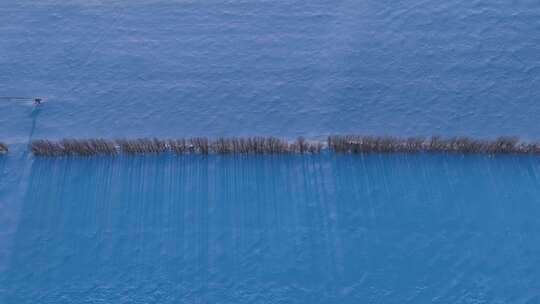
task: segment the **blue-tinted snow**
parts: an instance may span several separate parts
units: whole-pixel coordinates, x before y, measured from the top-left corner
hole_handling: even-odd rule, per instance
[[[352,133],[402,135],[465,135],[482,137],[517,135],[527,139],[539,139],[540,53],[540,6],[537,1],[384,1],[378,0],[298,1],[288,0],[266,1],[145,1],[23,1],[2,1],[0,9],[0,96],[45,96],[48,103],[40,114],[35,135],[39,137],[82,137],[220,135],[264,135],[322,137],[330,133]],[[0,102],[0,137],[5,141],[20,142],[26,139],[30,122],[28,105]]]
[[[540,4],[536,1],[377,1],[373,0],[319,1],[158,1],[142,0],[102,1],[4,1],[0,2],[0,96],[45,96],[46,102],[36,110],[29,101],[0,100],[0,140],[10,144],[10,155],[0,158],[0,303],[531,303],[540,302],[540,222],[539,161],[538,157],[418,155],[234,157],[131,157],[80,159],[38,159],[26,153],[27,138],[102,137],[256,135],[321,138],[330,133],[355,133],[385,135],[464,135],[482,137],[517,135],[525,139],[540,139]]]

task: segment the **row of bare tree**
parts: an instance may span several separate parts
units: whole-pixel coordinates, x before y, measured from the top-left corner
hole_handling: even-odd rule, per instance
[[[351,135],[345,136],[330,136],[328,139],[328,148],[338,153],[396,153],[433,152],[456,153],[512,154],[540,154],[540,143],[530,143],[520,142],[518,138],[514,137],[500,137],[494,140],[485,140],[473,139],[465,137],[457,137],[444,139],[439,137],[424,138],[418,137],[405,138],[391,137],[382,137]]]
[[[42,139],[32,141],[30,148],[33,154],[40,156],[54,156],[77,155],[82,156],[128,154],[157,154],[170,152],[176,154],[285,154],[289,153],[310,154],[318,154],[325,146],[321,142],[305,140],[302,136],[291,142],[273,137],[220,138],[212,139],[204,137],[194,137],[185,139],[169,139],[163,140],[155,138],[125,139],[110,140],[104,139],[65,139],[58,141],[54,141]],[[337,135],[328,137],[327,146],[328,150],[338,153],[407,153],[424,152],[457,153],[514,154],[540,154],[540,143],[534,142],[522,142],[514,137],[500,137],[494,140],[483,140],[464,137],[445,138],[435,137],[428,138],[416,137],[405,138],[352,135]],[[8,152],[8,146],[0,142],[0,154]]]
[[[319,153],[323,147],[323,143],[307,141],[301,136],[291,143],[287,141],[271,137],[225,138],[219,138],[212,140],[205,137],[194,137],[187,139],[172,139],[164,140],[153,138],[107,140],[103,139],[64,139],[60,141],[54,141],[41,139],[32,141],[30,147],[33,154],[40,156],[53,156],[76,155],[82,156],[101,155],[115,155],[120,153],[129,154],[156,154],[170,152],[177,154],[263,154],[308,153],[312,154]]]

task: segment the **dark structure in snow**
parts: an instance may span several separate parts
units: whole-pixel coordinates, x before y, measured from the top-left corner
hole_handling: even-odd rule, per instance
[[[7,153],[8,151],[9,150],[7,145],[1,142],[0,143],[0,155]]]

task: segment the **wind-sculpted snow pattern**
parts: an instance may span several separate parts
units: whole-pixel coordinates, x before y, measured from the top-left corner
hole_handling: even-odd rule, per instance
[[[539,161],[533,156],[366,155],[362,157],[321,155],[211,156],[192,155],[183,157],[165,156],[148,156],[77,158],[39,158],[34,161],[12,248],[10,261],[2,275],[2,303],[360,303],[533,303],[538,300],[540,241],[538,216],[540,212]]]

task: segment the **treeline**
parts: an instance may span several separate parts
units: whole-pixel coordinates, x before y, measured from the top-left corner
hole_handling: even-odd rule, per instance
[[[125,154],[129,155],[170,153],[177,154],[277,154],[318,154],[324,149],[336,153],[360,154],[365,153],[461,153],[506,154],[540,154],[540,142],[521,142],[515,137],[502,137],[492,140],[483,140],[464,137],[447,138],[433,137],[429,138],[415,137],[406,138],[351,135],[337,135],[328,137],[327,143],[316,141],[309,141],[302,137],[289,141],[272,137],[221,138],[211,139],[204,137],[198,137],[178,139],[168,139],[164,140],[155,138],[127,139],[108,140],[104,139],[65,139],[58,141],[54,141],[43,139],[31,141],[30,149],[33,154],[39,156],[67,156],[71,155],[84,156]],[[0,153],[6,153],[8,149],[7,145],[0,143]]]
[[[289,153],[310,154],[320,153],[323,147],[322,143],[308,141],[302,137],[297,138],[294,142],[290,142],[272,137],[225,138],[209,139],[205,137],[192,137],[194,138],[162,140],[154,138],[108,140],[104,139],[64,139],[60,141],[40,140],[31,141],[30,148],[33,154],[39,156],[63,156],[74,155],[81,156],[126,154],[130,155],[143,154],[157,154],[170,152],[176,154],[285,154]]]
[[[530,143],[520,142],[518,138],[514,137],[500,137],[494,140],[485,140],[473,139],[465,137],[458,137],[445,139],[438,137],[424,138],[418,137],[404,138],[349,135],[347,136],[330,136],[328,139],[328,148],[338,153],[404,153],[427,152],[450,153],[472,153],[495,154],[540,154],[540,143]]]

